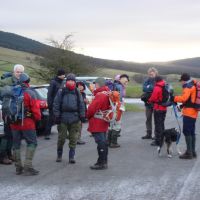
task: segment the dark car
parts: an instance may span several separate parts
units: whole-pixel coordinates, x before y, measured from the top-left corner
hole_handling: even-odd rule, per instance
[[[47,99],[48,85],[42,85],[36,86],[38,85],[31,85],[31,87],[30,87],[34,92],[36,96],[36,97],[39,102],[41,113],[41,121],[37,122],[36,125],[36,130],[38,135],[40,135],[44,133],[46,125],[48,120],[49,114],[47,103]]]

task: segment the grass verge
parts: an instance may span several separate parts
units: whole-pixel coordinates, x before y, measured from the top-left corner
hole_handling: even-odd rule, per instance
[[[143,112],[144,111],[144,107],[143,107],[140,105],[134,104],[130,104],[126,103],[125,105],[126,111],[133,112]]]

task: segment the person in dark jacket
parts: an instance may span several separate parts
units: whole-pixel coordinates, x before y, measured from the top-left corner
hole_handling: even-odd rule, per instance
[[[57,162],[61,162],[62,160],[63,148],[65,141],[66,138],[70,139],[69,140],[69,163],[74,164],[75,162],[74,155],[75,157],[75,150],[78,138],[79,133],[81,126],[81,122],[85,122],[85,107],[82,96],[79,91],[76,87],[75,76],[74,74],[68,74],[66,78],[65,88],[59,90],[54,100],[53,106],[53,110],[55,118],[55,120],[58,125],[58,132],[57,153]]]
[[[22,124],[22,120],[19,120],[11,123],[11,128],[13,136],[13,143],[15,162],[16,170],[16,174],[19,175],[23,174],[28,176],[32,175],[36,175],[40,172],[39,171],[33,168],[32,163],[37,144],[37,140],[35,123],[41,119],[41,114],[39,105],[36,99],[36,97],[33,91],[29,89],[29,82],[30,80],[28,75],[24,73],[20,76],[21,85],[24,91],[24,101],[25,119],[24,117],[23,122]],[[24,166],[22,165],[20,149],[22,137],[25,140],[27,144],[25,157]]]
[[[155,78],[158,74],[158,73],[157,69],[153,68],[154,67],[148,69],[148,78],[144,81],[143,86],[143,92],[149,96],[152,94],[155,82]],[[145,102],[145,106],[146,120],[146,135],[141,138],[143,139],[152,139],[152,123],[153,109],[153,105],[147,102]]]
[[[97,163],[90,167],[90,168],[95,170],[99,170],[106,169],[107,167],[108,146],[107,143],[106,138],[106,134],[108,130],[109,124],[110,123],[100,118],[96,118],[95,115],[99,110],[104,111],[108,110],[110,106],[109,98],[106,94],[109,90],[107,86],[105,86],[106,82],[104,78],[96,78],[95,83],[94,98],[90,105],[89,105],[87,113],[87,117],[89,121],[88,131],[92,134],[97,144],[98,158]]]
[[[64,69],[59,69],[57,72],[57,76],[53,79],[51,81],[48,90],[47,96],[47,100],[49,111],[49,116],[45,131],[45,139],[48,140],[50,139],[51,129],[54,124],[53,106],[53,102],[56,95],[59,89],[62,85],[63,81],[65,77],[65,73]]]
[[[150,144],[153,146],[162,146],[163,140],[163,132],[165,128],[164,124],[167,110],[167,107],[162,105],[161,104],[163,98],[162,91],[164,90],[161,88],[165,86],[165,82],[162,78],[161,76],[156,76],[155,79],[155,85],[151,96],[149,100],[148,99],[148,103],[153,103],[154,122],[155,128],[155,140]]]
[[[89,102],[87,98],[86,97],[86,93],[84,92],[86,88],[85,84],[81,81],[78,81],[76,84],[76,85],[80,92],[83,98],[83,99],[85,106],[85,112],[87,112],[87,105]],[[80,145],[84,145],[85,143],[81,138],[82,127],[82,123],[81,126],[80,132],[78,138],[77,144]]]

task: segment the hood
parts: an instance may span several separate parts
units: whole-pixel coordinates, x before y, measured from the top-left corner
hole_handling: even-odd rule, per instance
[[[94,97],[97,93],[105,91],[109,91],[109,88],[107,86],[103,86],[99,88],[95,90],[94,90],[93,94],[94,92]]]

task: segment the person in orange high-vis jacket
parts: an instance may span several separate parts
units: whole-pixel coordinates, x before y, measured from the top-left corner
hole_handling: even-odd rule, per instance
[[[178,96],[172,97],[172,101],[182,103],[183,126],[183,135],[184,133],[187,149],[184,154],[180,155],[179,158],[184,159],[189,159],[196,158],[197,156],[195,148],[196,139],[195,132],[195,127],[196,119],[198,115],[198,113],[197,109],[195,109],[194,105],[196,97],[196,89],[195,85],[196,81],[191,79],[190,80],[190,75],[184,72],[181,76],[180,80],[183,88],[181,96]]]

